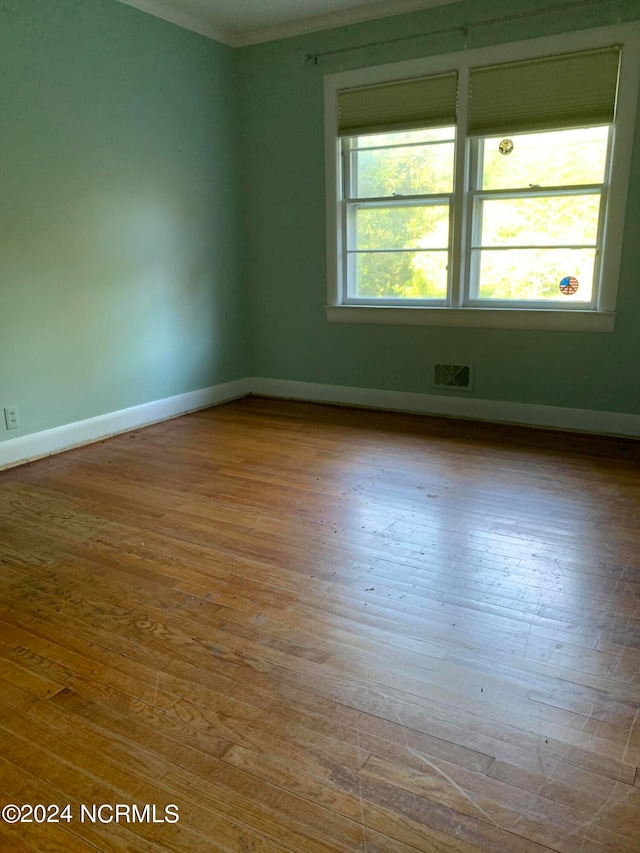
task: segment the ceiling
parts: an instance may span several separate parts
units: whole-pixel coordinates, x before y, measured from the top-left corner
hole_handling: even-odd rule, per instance
[[[236,47],[298,35],[450,3],[457,0],[118,0],[124,3],[232,46]]]

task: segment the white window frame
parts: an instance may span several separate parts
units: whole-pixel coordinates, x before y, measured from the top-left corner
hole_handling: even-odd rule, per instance
[[[341,223],[343,246],[354,245],[355,210],[359,209],[384,208],[397,208],[409,206],[447,205],[449,209],[450,236],[453,226],[454,194],[453,189],[449,192],[436,192],[418,195],[405,195],[370,199],[358,197],[356,192],[357,176],[352,173],[351,164],[352,141],[354,137],[342,139],[341,161],[343,194],[342,198]],[[371,299],[349,294],[350,273],[353,280],[353,269],[349,274],[349,258],[346,249],[343,253],[343,266],[341,273],[344,284],[343,305],[371,305]],[[376,298],[375,305],[422,305],[428,303],[445,304],[446,299],[392,299]],[[430,251],[447,251],[450,258],[451,235],[448,247]],[[450,144],[450,140],[423,144]],[[448,271],[449,286],[451,279],[451,270]],[[389,252],[399,252],[404,250],[396,249]],[[368,151],[376,149],[367,148]]]
[[[326,318],[333,322],[405,325],[421,325],[612,332],[614,328],[618,279],[622,248],[627,191],[632,155],[640,72],[640,24],[629,23],[373,67],[326,75],[324,79],[325,107],[327,286]],[[462,96],[458,108],[455,175],[452,210],[453,246],[452,266],[461,273],[451,277],[448,297],[444,305],[410,302],[384,304],[384,300],[369,301],[348,299],[345,271],[346,234],[343,227],[341,141],[338,135],[338,94],[341,90],[457,71],[462,92],[467,92],[470,69],[485,66],[606,47],[616,44],[622,47],[616,121],[609,136],[612,153],[610,173],[603,189],[606,194],[606,216],[600,224],[601,242],[599,285],[593,305],[559,307],[536,303],[520,303],[470,300],[465,304],[462,276],[468,276],[469,253],[466,233],[470,225],[470,201],[474,193],[468,190],[472,146],[479,144],[467,137],[467,100]]]

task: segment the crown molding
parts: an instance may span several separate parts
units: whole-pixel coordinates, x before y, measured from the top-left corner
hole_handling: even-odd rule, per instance
[[[232,47],[244,47],[266,42],[299,36],[383,18],[422,10],[438,6],[460,2],[460,0],[381,0],[381,2],[280,24],[270,27],[248,31],[234,31],[229,33]]]
[[[245,47],[271,41],[294,37],[378,19],[422,10],[438,6],[460,2],[460,0],[381,0],[377,3],[306,18],[255,30],[238,30],[224,29],[217,26],[207,17],[194,16],[180,11],[171,3],[161,0],[117,0],[122,3],[232,47]]]
[[[225,30],[216,26],[209,19],[194,16],[180,11],[172,6],[168,5],[160,0],[117,0],[122,4],[127,5],[181,27],[231,47],[235,47],[233,36]]]

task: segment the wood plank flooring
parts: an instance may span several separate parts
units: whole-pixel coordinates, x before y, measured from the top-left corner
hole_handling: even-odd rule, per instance
[[[70,804],[71,821],[0,824],[0,850],[15,851],[307,853],[544,853],[639,853],[640,841],[640,445],[626,441],[249,398],[0,473],[0,804]],[[81,805],[107,805],[102,820],[80,819]],[[169,803],[178,806],[178,822],[161,822]],[[141,812],[146,804],[157,806],[155,823]]]

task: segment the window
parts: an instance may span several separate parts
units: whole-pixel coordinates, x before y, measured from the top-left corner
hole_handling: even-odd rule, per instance
[[[510,138],[484,137],[473,141],[471,146],[473,169],[470,183],[471,225],[467,247],[469,262],[467,305],[478,305],[487,302],[524,306],[528,304],[553,305],[558,308],[593,307],[597,293],[598,260],[601,255],[602,239],[600,223],[605,221],[608,160],[611,125],[568,130],[515,135]]]
[[[623,34],[616,29],[469,52],[465,54],[328,76],[326,80],[328,205],[329,319],[351,322],[388,322],[612,330],[638,81],[638,30]],[[567,51],[567,41],[575,41],[577,50]]]
[[[444,300],[447,294],[450,245],[450,225],[453,195],[455,127],[438,129],[378,134],[344,139],[344,212],[346,236],[345,268],[347,287],[346,297],[350,301]]]

